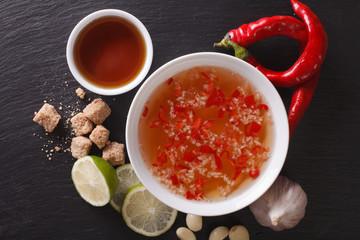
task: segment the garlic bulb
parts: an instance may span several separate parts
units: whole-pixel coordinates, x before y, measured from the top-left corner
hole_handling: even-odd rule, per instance
[[[300,185],[283,176],[279,176],[277,179],[267,192],[256,201],[250,205],[250,209],[259,223],[264,226],[269,227],[275,231],[279,231],[291,228],[297,225],[304,216],[307,203],[307,197]]]

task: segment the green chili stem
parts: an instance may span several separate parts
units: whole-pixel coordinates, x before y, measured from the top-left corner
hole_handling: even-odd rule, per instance
[[[233,42],[226,38],[225,38],[220,41],[221,42],[215,43],[214,42],[214,47],[224,48],[229,49],[233,49],[235,57],[245,60],[246,60],[249,54],[248,53],[247,49],[239,45],[234,42]]]

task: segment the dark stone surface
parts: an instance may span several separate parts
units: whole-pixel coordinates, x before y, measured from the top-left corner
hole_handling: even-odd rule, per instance
[[[35,133],[45,137],[40,127],[32,123],[32,114],[41,106],[43,99],[53,99],[55,103],[73,104],[76,100],[74,90],[78,85],[69,72],[65,57],[65,47],[70,31],[81,18],[98,9],[116,8],[131,12],[146,25],[152,37],[154,46],[154,60],[150,73],[171,59],[188,53],[202,51],[213,51],[212,42],[219,40],[228,29],[264,16],[292,13],[289,1],[268,0],[176,1],[147,0],[129,1],[108,1],[2,0],[0,4],[0,115],[0,239],[144,239],[127,228],[122,219],[111,207],[94,208],[85,203],[77,194],[70,179],[70,171],[73,161],[68,153],[57,154],[50,162],[40,150],[46,140],[31,135]],[[308,194],[309,200],[306,216],[298,227],[284,232],[274,232],[257,224],[249,210],[245,209],[230,215],[205,219],[203,230],[197,235],[199,239],[206,239],[211,229],[219,225],[243,224],[248,227],[252,239],[260,240],[265,239],[357,239],[359,226],[360,162],[356,151],[358,140],[360,115],[359,102],[358,55],[360,51],[358,41],[360,25],[358,18],[360,2],[353,0],[316,1],[306,0],[322,19],[329,36],[329,49],[318,90],[311,106],[291,143],[283,173],[301,184]],[[296,57],[296,44],[285,39],[275,39],[254,45],[252,50],[266,65],[282,69],[289,65]],[[111,130],[112,139],[124,141],[124,132],[127,109],[136,90],[124,95],[106,99],[112,106],[113,114],[106,124]],[[167,233],[156,239],[175,239],[175,229],[185,224],[184,215],[180,214],[174,227]],[[284,101],[289,102],[290,91],[281,91]],[[68,88],[64,82],[69,81]]]

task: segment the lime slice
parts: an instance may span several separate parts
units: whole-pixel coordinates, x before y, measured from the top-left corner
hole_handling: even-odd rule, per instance
[[[121,210],[125,196],[129,189],[135,185],[139,184],[140,182],[135,173],[131,165],[132,164],[126,164],[122,166],[121,166],[116,169],[117,178],[119,183],[110,203],[111,203],[112,207],[119,212],[121,212]]]
[[[115,170],[108,162],[101,158],[96,156],[85,156],[74,163],[71,174],[72,175],[72,179],[76,189],[80,195],[85,201],[94,206],[103,206],[107,204],[110,200],[117,186],[118,182]]]
[[[139,184],[139,186],[134,187],[129,191],[124,200],[122,211],[123,218],[129,228],[136,232],[145,236],[153,237],[158,236],[169,230],[174,223],[177,215],[177,211],[169,207],[161,202],[157,199],[143,186]]]

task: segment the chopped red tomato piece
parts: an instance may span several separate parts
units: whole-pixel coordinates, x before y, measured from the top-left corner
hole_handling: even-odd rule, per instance
[[[257,168],[250,170],[249,175],[249,176],[253,178],[257,178],[259,176],[259,172],[260,173],[258,168]]]
[[[258,107],[261,111],[262,110],[267,111],[269,109],[267,105],[265,104],[259,104]]]
[[[245,97],[245,104],[249,107],[251,107],[255,105],[255,100],[254,95],[249,95]]]
[[[261,129],[261,125],[255,122],[254,122],[247,124],[245,127],[245,134],[248,136],[253,136],[259,133]]]

